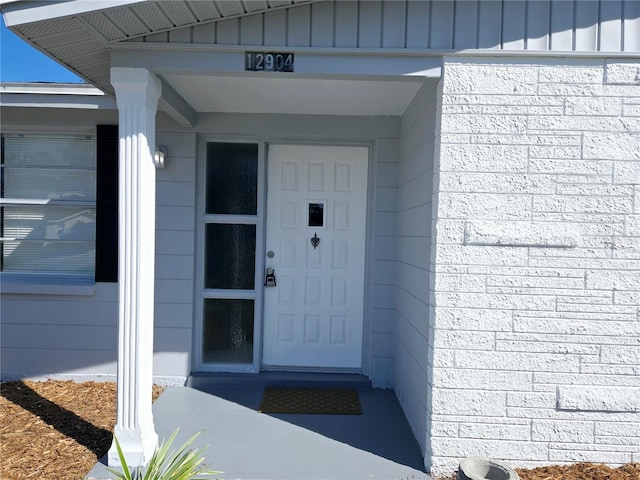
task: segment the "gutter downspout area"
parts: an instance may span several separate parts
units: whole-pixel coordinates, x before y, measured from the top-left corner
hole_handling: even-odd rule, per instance
[[[153,354],[155,232],[155,191],[156,175],[154,163],[155,122],[158,100],[161,94],[161,81],[148,70],[141,68],[111,68],[111,82],[115,89],[119,116],[119,251],[118,268],[119,294],[117,393],[117,416],[114,434],[120,444],[129,467],[143,466],[148,462],[158,443],[152,416],[152,376]],[[108,452],[108,465],[122,466],[114,443]]]

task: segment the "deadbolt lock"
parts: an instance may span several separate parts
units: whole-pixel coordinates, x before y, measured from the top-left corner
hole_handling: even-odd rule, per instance
[[[275,275],[274,270],[273,268],[267,268],[266,271],[265,281],[264,286],[267,287],[275,287],[276,285],[276,279]]]

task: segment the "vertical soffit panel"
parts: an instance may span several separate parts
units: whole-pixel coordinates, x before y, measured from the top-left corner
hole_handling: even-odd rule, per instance
[[[270,12],[300,5],[313,3],[318,0],[187,0],[157,1],[139,4],[124,8],[120,8],[117,14],[107,10],[98,14],[85,15],[85,20],[98,32],[104,35],[107,40],[112,42],[129,41],[138,41],[156,34],[174,29],[192,27],[214,21],[241,17],[247,15]],[[141,23],[147,27],[145,31],[139,32],[138,27]]]
[[[160,7],[167,15],[174,26],[182,26],[197,22],[198,18],[194,16],[193,12],[188,8],[184,2],[172,2],[163,2]]]
[[[107,16],[102,13],[90,13],[92,14],[83,15],[81,18],[108,41],[112,41],[126,38],[126,33],[110,20]]]
[[[133,13],[133,11],[128,8],[122,9],[113,9],[104,13],[104,15],[111,19],[113,23],[126,33],[129,36],[137,35],[145,33],[149,31],[150,27],[141,21],[139,17]]]
[[[238,1],[232,0],[217,0],[215,3],[218,9],[224,17],[232,16],[236,16],[245,13],[242,3]]]
[[[83,65],[84,63],[82,59],[90,55],[104,50],[104,45],[96,40],[86,42],[78,43],[58,47],[50,48],[47,50],[57,58],[75,59],[74,64],[77,65]]]
[[[55,33],[64,32],[82,27],[75,18],[62,18],[64,19],[59,19],[28,24],[19,26],[19,30],[26,38],[30,39],[38,37],[48,36]]]
[[[145,4],[140,4],[130,7],[132,12],[137,15],[138,18],[143,19],[143,21],[152,31],[161,30],[173,27],[174,25],[160,7],[158,3],[143,3]]]
[[[76,22],[76,28],[68,29],[63,32],[55,33],[42,36],[32,36],[29,38],[33,41],[38,42],[38,40],[45,41],[47,45],[64,46],[80,43],[95,41],[96,40],[94,35],[78,22]]]
[[[244,3],[244,7],[247,13],[250,13],[262,10],[265,10],[269,7],[266,0],[247,0],[242,3]]]
[[[270,8],[275,8],[283,6],[291,5],[292,3],[291,1],[281,0],[268,0],[268,4]]]
[[[198,20],[202,21],[220,18],[220,13],[213,1],[197,1],[191,3],[190,7],[194,13],[198,18]]]

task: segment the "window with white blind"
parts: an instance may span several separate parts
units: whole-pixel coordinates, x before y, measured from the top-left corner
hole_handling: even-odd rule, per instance
[[[3,133],[0,168],[0,268],[3,273],[46,275],[69,275],[93,279],[95,267],[96,219],[96,136],[92,133],[26,133]]]

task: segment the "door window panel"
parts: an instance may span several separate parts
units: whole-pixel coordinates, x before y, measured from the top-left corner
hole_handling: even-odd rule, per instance
[[[255,283],[255,263],[256,225],[230,224],[224,224],[210,223],[205,226],[205,289],[242,289],[253,290]]]
[[[206,214],[215,214],[257,215],[257,182],[258,160],[258,144],[228,143],[207,143],[206,185]]]
[[[324,227],[324,213],[325,207],[324,203],[308,203],[308,227]]]
[[[208,363],[227,363],[232,364],[253,362],[254,305],[254,301],[245,299],[204,299],[203,326],[203,362]]]

